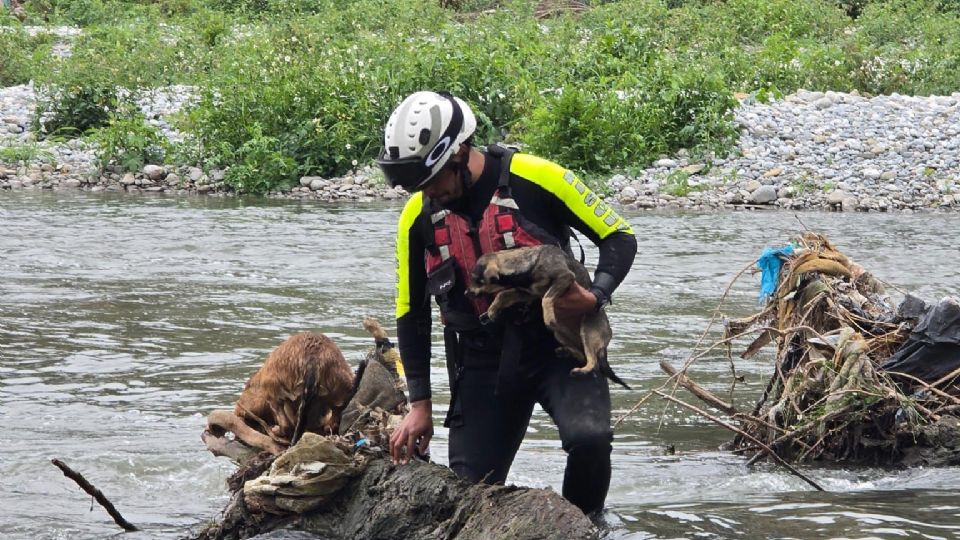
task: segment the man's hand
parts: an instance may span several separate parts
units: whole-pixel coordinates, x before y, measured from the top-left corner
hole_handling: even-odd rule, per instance
[[[597,299],[595,295],[577,283],[575,281],[562,296],[556,298],[554,305],[555,314],[559,320],[568,320],[575,319],[586,313],[593,311],[596,307]]]
[[[415,448],[419,451],[421,455],[426,453],[430,441],[433,435],[432,400],[426,399],[410,403],[410,411],[397,428],[391,435],[389,445],[391,458],[393,463],[409,463]]]

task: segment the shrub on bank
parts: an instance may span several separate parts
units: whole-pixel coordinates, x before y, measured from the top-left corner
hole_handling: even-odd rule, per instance
[[[23,84],[29,81],[41,67],[48,56],[51,48],[52,38],[49,33],[42,33],[32,37],[23,30],[19,24],[12,24],[8,26],[0,25],[0,87],[4,87]],[[4,16],[4,12],[0,10],[0,19]]]
[[[373,157],[380,148],[382,124],[392,108],[410,91],[426,88],[449,90],[472,103],[482,121],[477,143],[506,138],[579,170],[594,171],[622,168],[680,147],[719,148],[729,144],[731,132],[729,113],[735,103],[721,77],[696,65],[683,65],[651,47],[640,33],[625,31],[616,21],[616,10],[596,15],[591,31],[582,34],[573,18],[543,23],[533,18],[527,3],[513,6],[512,25],[503,26],[504,13],[480,17],[467,24],[459,23],[428,2],[417,9],[393,14],[377,23],[334,12],[282,24],[260,26],[256,34],[244,37],[223,53],[219,70],[209,78],[199,105],[191,114],[188,126],[207,161],[228,164],[250,140],[255,130],[276,159],[261,159],[245,168],[257,171],[262,190],[293,183],[301,175],[336,176]],[[414,31],[425,20],[439,21],[430,30]],[[349,39],[329,28],[352,28]],[[273,167],[288,160],[296,166]]]
[[[118,112],[109,114],[107,125],[92,132],[91,140],[95,142],[97,147],[96,153],[98,165],[102,171],[110,165],[116,165],[127,171],[139,171],[147,164],[162,164],[169,149],[169,142],[156,128],[148,124],[143,114],[134,106],[127,104],[119,108]]]
[[[226,170],[226,181],[239,190],[258,192],[290,185],[301,175],[337,176],[373,158],[380,149],[382,123],[406,93],[421,89],[449,90],[472,103],[480,119],[477,143],[505,139],[588,174],[633,167],[682,148],[701,153],[728,149],[736,134],[731,121],[734,91],[776,97],[798,89],[945,94],[960,88],[960,16],[947,0],[881,0],[860,3],[855,21],[835,2],[823,0],[729,0],[725,2],[633,0],[587,2],[591,9],[538,19],[535,0],[465,0],[443,9],[438,0],[356,0],[348,2],[329,0],[81,0],[91,8],[85,15],[63,0],[36,0],[35,6],[65,20],[97,20],[74,46],[74,56],[34,72],[46,98],[40,105],[41,114],[62,120],[47,129],[67,126],[77,132],[105,123],[117,107],[110,89],[136,90],[179,82],[199,87],[200,102],[180,126],[190,141],[178,154]]]

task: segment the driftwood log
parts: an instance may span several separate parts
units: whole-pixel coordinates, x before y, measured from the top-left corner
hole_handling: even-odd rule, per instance
[[[368,322],[364,324],[375,337],[376,346],[358,368],[356,391],[339,419],[339,434],[323,436],[308,432],[290,449],[277,448],[271,437],[232,417],[229,410],[214,411],[209,420],[211,426],[202,437],[213,455],[230,457],[241,466],[227,482],[232,497],[220,518],[188,538],[200,540],[245,539],[276,529],[300,530],[331,540],[414,538],[421,539],[566,539],[595,538],[599,532],[580,510],[552,490],[473,484],[459,478],[447,467],[418,460],[405,465],[392,465],[386,447],[389,436],[407,410],[403,383],[396,371],[398,356],[381,328]],[[243,433],[230,438],[227,433],[234,427]]]

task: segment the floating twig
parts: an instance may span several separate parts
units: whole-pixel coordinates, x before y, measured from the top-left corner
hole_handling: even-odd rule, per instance
[[[65,476],[71,479],[79,485],[85,492],[94,497],[97,502],[103,507],[118,525],[128,532],[139,531],[137,527],[125,520],[115,507],[100,490],[91,485],[81,474],[73,470],[59,459],[54,458],[50,461],[61,470]]]

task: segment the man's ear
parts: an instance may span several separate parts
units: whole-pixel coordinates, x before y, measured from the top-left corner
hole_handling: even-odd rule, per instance
[[[461,143],[457,151],[452,155],[450,160],[455,162],[459,164],[468,162],[467,161],[470,148],[468,145]]]

